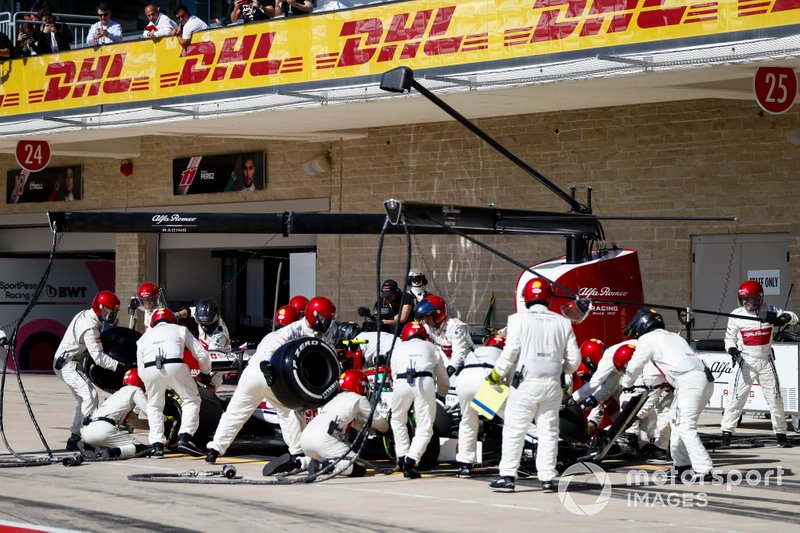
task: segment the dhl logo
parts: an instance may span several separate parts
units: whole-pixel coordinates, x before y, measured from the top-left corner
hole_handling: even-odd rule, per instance
[[[376,17],[346,22],[342,25],[339,36],[347,38],[341,52],[316,55],[316,70],[361,65],[371,61],[382,62],[414,59],[420,51],[427,56],[437,56],[484,49],[488,47],[488,33],[456,36],[446,36],[456,9],[454,5],[411,13],[401,13],[394,15],[387,28],[382,21]]]
[[[665,0],[536,0],[532,9],[538,14],[537,25],[504,30],[504,46],[511,46],[539,42],[559,40],[574,36],[587,37],[605,33],[609,34],[624,32],[631,28],[650,29],[719,20],[719,6],[717,1],[701,2],[665,8]],[[742,17],[800,9],[800,3],[796,0],[777,0],[773,2],[761,0],[740,0],[737,4],[737,16]]]
[[[28,100],[30,104],[37,104],[43,102],[58,101],[70,98],[80,98],[86,96],[96,96],[102,93],[111,95],[149,89],[149,77],[125,78],[121,77],[126,55],[125,53],[86,58],[82,62],[66,61],[48,64],[45,75],[49,80],[44,90],[33,90],[28,92]]]
[[[184,53],[184,63],[181,71],[166,73],[161,76],[160,83],[161,88],[202,83],[209,81],[213,82],[229,79],[240,79],[247,75],[254,77],[301,72],[303,68],[303,57],[291,57],[283,59],[268,59],[275,37],[274,31],[265,33],[226,38],[220,45],[212,41],[205,41],[191,44]]]

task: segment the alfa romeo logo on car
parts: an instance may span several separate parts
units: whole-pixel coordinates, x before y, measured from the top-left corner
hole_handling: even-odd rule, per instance
[[[592,463],[577,463],[566,469],[559,480],[558,485],[558,495],[562,504],[570,513],[581,516],[591,516],[597,514],[605,508],[611,497],[612,485],[608,475],[601,467]],[[574,500],[573,493],[568,491],[571,483],[591,482],[593,477],[602,487],[601,492],[593,503],[579,503]]]

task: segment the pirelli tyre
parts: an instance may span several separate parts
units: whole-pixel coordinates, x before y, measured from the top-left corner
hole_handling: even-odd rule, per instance
[[[91,381],[99,388],[109,393],[113,393],[122,387],[122,381],[125,371],[136,366],[136,341],[141,337],[141,333],[129,328],[121,327],[111,327],[101,332],[100,338],[103,350],[113,359],[121,363],[120,369],[115,372],[107,370],[96,364],[92,358],[87,356],[84,360],[84,371]]]
[[[323,405],[335,395],[338,390],[338,380],[341,373],[341,368],[335,350],[325,342],[312,337],[303,337],[289,342],[278,348],[267,365],[263,363],[261,368],[270,387],[277,400],[283,405],[292,409],[308,409]]]

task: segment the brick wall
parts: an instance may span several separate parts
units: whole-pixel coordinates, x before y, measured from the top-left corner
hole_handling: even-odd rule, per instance
[[[791,144],[784,133],[797,127],[800,111],[777,116],[760,116],[756,103],[717,100],[655,104],[484,119],[477,124],[561,188],[590,185],[594,188],[594,211],[598,215],[739,216],[739,224],[716,222],[604,222],[609,241],[639,250],[647,300],[681,306],[691,300],[690,236],[704,234],[789,232],[792,282],[799,277],[796,173],[800,165],[800,147]],[[51,165],[84,164],[84,199],[74,208],[119,209],[172,203],[183,204],[320,197],[330,197],[333,212],[382,212],[382,201],[388,198],[566,212],[568,205],[455,122],[446,122],[371,129],[366,138],[330,142],[268,141],[203,138],[149,137],[141,139],[141,156],[134,159],[134,176],[122,178],[117,160],[55,157]],[[413,266],[426,271],[433,290],[446,297],[453,313],[471,322],[482,322],[491,291],[496,292],[498,325],[511,310],[518,268],[459,238],[448,236],[413,236]],[[318,293],[329,295],[337,304],[340,318],[356,321],[355,307],[374,303],[378,236],[323,235],[318,238]],[[171,158],[242,150],[267,150],[267,189],[257,192],[172,197]],[[488,237],[480,240],[527,264],[563,254],[562,237]],[[143,270],[140,236],[118,238],[118,288],[129,290]],[[406,267],[406,238],[393,234],[385,239],[381,275],[402,282]],[[329,173],[309,178],[300,168],[300,163],[330,149],[334,165]],[[62,209],[61,205],[1,205],[0,213]],[[0,172],[16,167],[12,156],[0,156]],[[795,292],[789,308],[800,308],[800,296]],[[671,312],[666,318],[675,326]]]

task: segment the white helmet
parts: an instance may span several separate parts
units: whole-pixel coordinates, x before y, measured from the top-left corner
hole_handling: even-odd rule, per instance
[[[411,269],[408,274],[408,282],[409,286],[414,287],[420,287],[428,285],[428,280],[422,272],[416,269]]]

